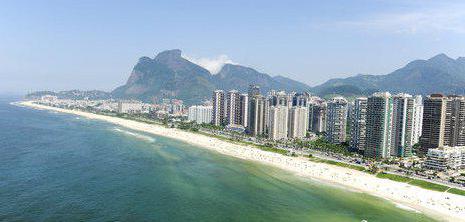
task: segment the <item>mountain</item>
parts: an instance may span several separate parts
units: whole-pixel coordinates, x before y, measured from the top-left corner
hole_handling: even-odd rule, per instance
[[[280,76],[272,77],[268,74],[259,72],[254,69],[248,67],[237,65],[229,64],[225,64],[222,68],[219,73],[213,76],[213,78],[216,88],[226,90],[236,89],[243,92],[247,91],[250,84],[254,84],[259,85],[263,93],[271,90],[300,91],[308,91],[310,87],[304,84],[288,78]]]
[[[386,75],[361,75],[345,78],[332,79],[318,86],[312,88],[312,91],[316,92],[321,95],[341,87],[345,88],[352,87],[352,91],[358,90],[363,94],[368,94],[374,91],[389,91],[393,93],[401,92],[405,92],[413,94],[421,94],[425,95],[438,92],[448,94],[465,94],[465,58],[461,57],[457,59],[453,59],[444,54],[439,54],[427,60],[416,60],[409,63],[405,66]],[[344,95],[345,91],[340,94]]]
[[[231,64],[225,64],[217,74],[213,75],[209,71],[198,65],[189,61],[181,56],[181,50],[176,49],[161,52],[153,59],[146,57],[142,57],[134,67],[132,72],[126,84],[115,89],[111,94],[116,98],[128,98],[137,99],[145,101],[156,101],[162,98],[177,98],[183,100],[188,104],[194,104],[210,98],[213,90],[218,89],[228,90],[235,89],[245,92],[250,84],[256,84],[261,86],[263,94],[272,89],[292,91],[308,91],[310,87],[302,83],[280,76],[272,77],[268,74],[259,72],[251,68],[243,66]]]
[[[139,99],[145,101],[156,101],[162,98],[176,98],[184,100],[187,103],[194,103],[211,97],[211,93],[215,87],[212,83],[212,75],[205,69],[185,59],[181,55],[181,51],[176,49],[165,51],[160,53],[153,59],[146,57],[142,57],[134,67],[132,72],[126,84],[115,89],[112,93],[115,98]]]

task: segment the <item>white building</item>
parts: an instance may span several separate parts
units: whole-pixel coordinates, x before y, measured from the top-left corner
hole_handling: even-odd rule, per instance
[[[418,143],[422,132],[423,109],[423,99],[421,95],[416,95],[418,96],[415,96],[413,124],[412,139],[412,144],[414,144]]]
[[[411,156],[413,153],[412,147],[418,142],[421,132],[422,104],[422,100],[421,96],[416,96],[414,97],[408,94],[401,93],[393,96],[393,104],[392,127],[391,144],[391,156],[406,157]]]
[[[465,164],[465,147],[443,147],[441,148],[429,149],[427,153],[427,159],[424,164],[425,167],[431,169],[442,171],[449,169],[457,169],[462,168]]]
[[[277,106],[271,106],[269,110],[269,138],[275,140],[287,139],[288,133],[288,106],[279,105]]]
[[[213,107],[211,106],[190,106],[188,110],[188,121],[193,121],[199,124],[206,123],[211,123],[212,119],[212,113]]]
[[[117,108],[118,113],[127,113],[132,114],[137,113],[141,113],[143,109],[143,103],[139,101],[119,101],[118,104],[118,110]]]
[[[288,134],[289,138],[303,138],[307,135],[306,134],[308,127],[308,118],[309,116],[307,107],[299,106],[293,106],[289,111],[289,130]]]

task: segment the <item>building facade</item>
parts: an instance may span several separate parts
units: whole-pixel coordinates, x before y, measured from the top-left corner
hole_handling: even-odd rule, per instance
[[[326,131],[326,116],[327,106],[326,102],[322,101],[317,101],[319,102],[314,102],[310,104],[309,105],[309,131],[316,133],[322,133]]]
[[[446,146],[452,147],[459,146],[465,146],[465,97],[461,96],[444,96],[440,94],[433,94],[424,99],[423,111],[422,132],[420,142],[420,154],[426,154],[430,148],[434,148]]]
[[[211,106],[190,106],[188,110],[188,121],[192,121],[198,123],[196,124],[211,123],[212,121],[212,113],[213,107]]]
[[[353,107],[351,114],[350,139],[350,147],[354,150],[356,150],[362,153],[365,151],[366,143],[366,123],[367,101],[367,97],[360,97],[355,99]]]
[[[413,152],[412,148],[415,140],[414,136],[415,116],[415,104],[416,106],[415,98],[408,94],[400,94],[393,96],[393,112],[391,143],[391,156],[404,157],[412,156]]]
[[[346,141],[346,135],[347,113],[347,100],[341,97],[335,97],[327,103],[326,124],[326,138],[329,142],[334,143],[342,143]]]
[[[263,135],[266,133],[266,116],[267,110],[268,112],[266,105],[266,98],[260,95],[256,95],[250,99],[249,114],[250,114],[249,119],[248,131],[252,136],[256,136]]]
[[[291,138],[302,138],[306,137],[306,135],[308,127],[308,108],[304,106],[293,106],[289,111],[289,124],[288,137]]]
[[[270,139],[274,140],[278,140],[287,139],[288,133],[288,107],[283,105],[279,105],[275,106],[271,106],[269,110],[269,126],[268,135]]]
[[[459,169],[465,167],[465,147],[443,147],[439,148],[435,148],[429,149],[426,155],[427,159],[424,163],[424,168],[432,169],[440,171],[444,171],[450,169]]]
[[[225,121],[225,95],[223,90],[216,90],[213,92],[212,101],[212,124],[217,126],[224,125]]]
[[[391,94],[387,92],[382,93],[376,93],[371,96],[367,99],[366,130],[366,146],[364,154],[366,157],[379,159],[384,158],[390,157],[391,151],[391,134],[392,114],[393,104]]]

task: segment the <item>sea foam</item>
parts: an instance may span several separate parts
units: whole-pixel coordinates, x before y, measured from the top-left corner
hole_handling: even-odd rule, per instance
[[[117,132],[132,136],[137,138],[140,139],[150,142],[155,142],[155,139],[149,136],[148,136],[141,134],[129,131],[118,128],[114,128],[113,130]]]

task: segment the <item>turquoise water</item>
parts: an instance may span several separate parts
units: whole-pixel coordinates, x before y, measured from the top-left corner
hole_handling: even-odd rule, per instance
[[[356,193],[295,177],[285,171],[252,162],[239,160],[173,140],[132,131],[110,124],[69,115],[12,106],[7,103],[12,99],[1,99],[0,107],[0,221],[226,221],[432,221],[427,216],[413,212],[403,210],[388,202],[368,195]]]

